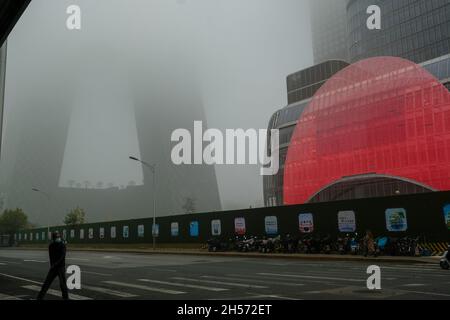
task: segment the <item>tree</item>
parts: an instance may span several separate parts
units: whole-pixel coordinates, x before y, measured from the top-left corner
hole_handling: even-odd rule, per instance
[[[64,220],[64,224],[69,225],[77,225],[82,224],[86,222],[85,217],[85,211],[77,206],[76,208],[71,210],[66,216]]]
[[[185,213],[189,214],[190,213],[194,213],[195,211],[195,199],[190,197],[187,197],[186,196],[184,205],[182,207]]]
[[[0,233],[8,234],[12,234],[28,227],[29,225],[28,218],[21,208],[17,208],[14,210],[5,210],[0,217]]]

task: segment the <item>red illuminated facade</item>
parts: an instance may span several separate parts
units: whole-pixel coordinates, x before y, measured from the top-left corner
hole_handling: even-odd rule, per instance
[[[341,70],[326,82],[317,92],[301,114],[299,118],[289,146],[284,167],[283,200],[285,204],[305,203],[318,197],[322,191],[338,190],[336,186],[347,185],[359,181],[378,181],[372,185],[378,187],[388,180],[403,181],[405,185],[426,190],[450,190],[450,93],[433,75],[421,67],[407,60],[391,57],[377,57],[360,61]]]

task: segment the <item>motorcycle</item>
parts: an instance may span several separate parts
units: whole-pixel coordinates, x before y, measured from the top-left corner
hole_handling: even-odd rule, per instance
[[[347,235],[344,237],[338,237],[337,242],[337,250],[339,254],[343,255],[347,253],[348,251],[348,243],[349,239]]]
[[[257,240],[256,237],[251,237],[247,238],[245,235],[244,238],[238,245],[238,250],[241,252],[248,252],[255,251],[256,249],[256,244]]]
[[[440,260],[440,267],[443,269],[448,270],[450,267],[450,247],[444,254]]]
[[[358,234],[355,234],[351,239],[350,237],[349,244],[351,254],[355,255],[359,254],[360,250],[360,242],[358,239]]]
[[[225,242],[224,242],[219,239],[215,238],[210,238],[212,239],[207,240],[208,250],[210,252],[224,251],[228,250],[229,245]]]
[[[389,245],[389,238],[385,236],[381,236],[381,237],[376,238],[375,242],[376,246],[376,254],[378,255],[382,255],[386,253],[388,245]]]

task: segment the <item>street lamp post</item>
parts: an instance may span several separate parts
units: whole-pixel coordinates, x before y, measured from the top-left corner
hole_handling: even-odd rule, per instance
[[[50,199],[50,195],[46,192],[39,189],[35,187],[32,187],[32,191],[40,193],[47,197],[47,201],[48,199],[47,205],[47,209],[49,209]],[[49,237],[50,229],[49,218],[47,218],[47,237]],[[49,215],[49,212],[48,213]]]
[[[152,228],[153,246],[153,250],[155,250],[156,246],[156,164],[150,164],[144,161],[132,156],[129,156],[129,159],[139,162],[145,166],[146,167],[150,169],[153,175],[153,194],[154,192],[153,199],[153,223]]]

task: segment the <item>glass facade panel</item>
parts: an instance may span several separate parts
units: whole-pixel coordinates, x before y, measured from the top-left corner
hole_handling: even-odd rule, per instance
[[[377,56],[396,56],[406,58],[417,63],[432,59],[449,53],[450,39],[450,0],[429,0],[425,1],[411,0],[349,0],[347,7],[349,38],[347,45],[349,49],[350,61],[354,62],[365,58]],[[381,30],[369,30],[366,26],[367,18],[366,9],[371,5],[378,5],[381,9]]]

